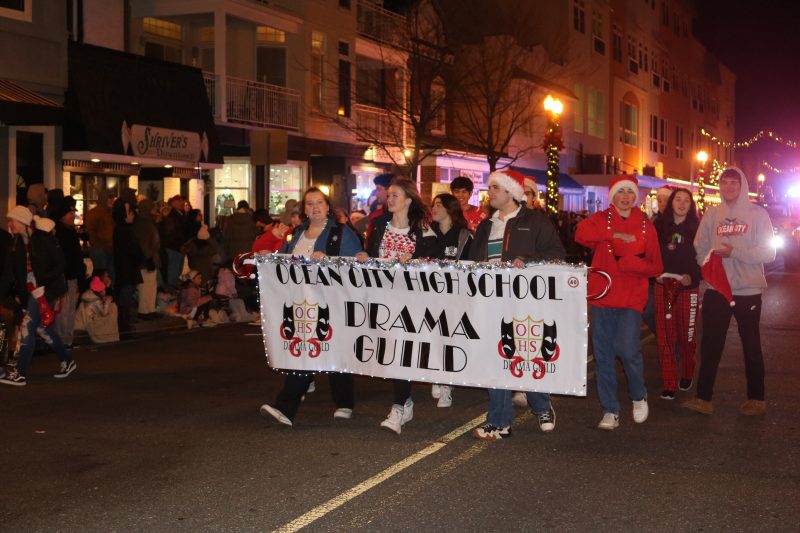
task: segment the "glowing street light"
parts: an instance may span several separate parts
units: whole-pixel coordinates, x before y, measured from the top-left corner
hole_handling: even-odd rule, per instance
[[[698,172],[698,192],[697,205],[698,211],[702,214],[705,210],[705,204],[704,200],[705,194],[704,186],[705,170],[705,165],[708,159],[708,155],[706,151],[701,150],[696,153],[696,158],[700,165]]]
[[[549,121],[544,138],[544,150],[547,157],[547,175],[546,210],[548,214],[556,215],[558,212],[558,199],[559,151],[564,148],[559,120],[559,116],[563,111],[563,105],[561,101],[551,95],[547,95],[543,102],[545,111],[549,113]]]

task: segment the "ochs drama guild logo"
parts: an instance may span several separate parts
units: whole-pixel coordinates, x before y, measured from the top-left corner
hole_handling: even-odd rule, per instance
[[[280,328],[280,335],[284,341],[284,348],[289,350],[292,356],[299,357],[305,352],[310,358],[316,358],[323,352],[329,350],[329,341],[334,333],[329,320],[330,315],[328,306],[322,306],[305,301],[291,305],[283,304],[283,318]]]
[[[521,378],[529,371],[534,379],[542,379],[546,373],[555,371],[555,364],[560,354],[560,348],[557,342],[557,326],[555,321],[551,324],[545,324],[543,320],[535,320],[529,316],[523,319],[514,319],[509,322],[501,319],[500,332],[500,340],[498,344],[498,353],[503,359],[504,368],[508,369],[514,377]]]

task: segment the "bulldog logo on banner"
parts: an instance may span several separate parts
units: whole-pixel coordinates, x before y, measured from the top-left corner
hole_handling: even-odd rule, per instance
[[[530,315],[523,319],[514,318],[511,322],[501,319],[500,332],[500,340],[498,344],[498,353],[504,360],[503,365],[515,378],[522,378],[526,372],[531,372],[532,377],[537,380],[542,379],[548,371],[553,372],[555,368],[555,361],[559,358],[560,348],[557,342],[557,328],[555,320],[552,325],[545,324],[543,320],[534,320]]]
[[[292,356],[299,357],[305,353],[311,358],[317,358],[321,353],[329,351],[329,342],[333,335],[333,329],[330,324],[330,313],[327,305],[322,306],[304,301],[302,303],[284,304],[283,309],[283,318],[279,330],[280,335],[284,342],[284,349],[287,349]]]

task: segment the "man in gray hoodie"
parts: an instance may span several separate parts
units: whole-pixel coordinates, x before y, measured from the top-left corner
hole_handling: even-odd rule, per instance
[[[719,178],[721,204],[705,213],[702,219],[694,241],[698,263],[703,265],[712,254],[719,255],[733,296],[733,301],[729,302],[723,295],[721,287],[709,287],[704,294],[702,306],[703,334],[701,344],[701,360],[696,397],[684,403],[684,407],[703,414],[713,414],[712,398],[714,384],[731,318],[735,315],[744,353],[747,388],[747,400],[739,407],[743,415],[760,415],[766,412],[764,397],[764,365],[760,337],[761,293],[767,286],[763,264],[774,260],[776,252],[772,244],[773,230],[766,210],[750,202],[748,183],[743,173],[737,168],[726,168]]]

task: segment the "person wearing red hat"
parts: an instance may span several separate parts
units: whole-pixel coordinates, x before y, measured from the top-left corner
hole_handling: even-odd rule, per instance
[[[747,388],[747,400],[739,407],[742,415],[760,415],[766,412],[764,393],[764,363],[760,338],[761,293],[767,286],[763,265],[775,259],[776,251],[771,242],[773,230],[767,211],[749,201],[747,180],[739,169],[732,167],[724,170],[718,179],[722,204],[707,211],[700,223],[694,242],[699,263],[704,264],[702,269],[704,280],[709,286],[703,296],[702,309],[703,330],[700,367],[698,376],[696,397],[684,403],[684,407],[703,414],[713,414],[712,398],[714,384],[731,318],[735,316],[744,353]]]
[[[470,260],[488,262],[510,261],[514,267],[521,268],[530,261],[564,260],[565,250],[553,225],[542,212],[529,209],[525,206],[525,177],[517,171],[507,170],[490,174],[488,191],[490,206],[495,212],[478,226],[473,243],[470,247]],[[512,391],[505,389],[488,389],[489,405],[486,423],[473,431],[473,437],[483,440],[498,440],[510,437],[513,417]],[[548,394],[527,392],[528,404],[537,418],[541,431],[550,432],[555,428],[556,416]]]
[[[617,397],[616,355],[620,357],[627,377],[629,396],[633,403],[633,418],[636,423],[643,423],[649,415],[640,346],[640,331],[642,316],[648,297],[648,279],[662,273],[662,262],[657,235],[653,225],[637,206],[638,200],[638,181],[632,175],[619,175],[612,180],[609,187],[610,207],[587,218],[578,225],[575,236],[576,242],[593,250],[592,267],[605,272],[611,277],[611,287],[604,298],[592,301],[591,321],[593,346],[596,365],[598,395],[604,415],[597,428],[610,431],[618,427],[620,407]],[[602,283],[600,276],[589,276],[589,293],[599,293],[598,284]]]

